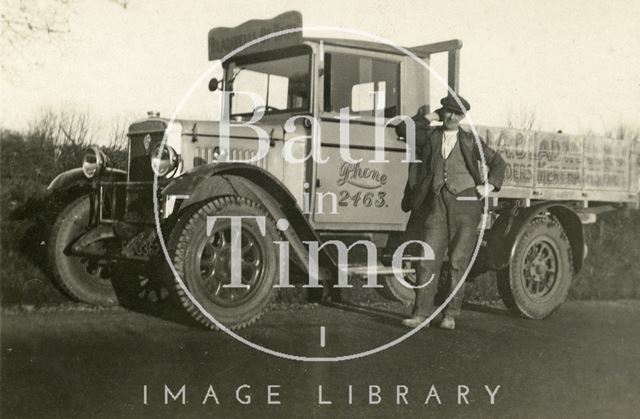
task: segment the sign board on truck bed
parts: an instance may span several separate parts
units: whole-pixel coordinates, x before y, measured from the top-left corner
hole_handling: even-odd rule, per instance
[[[640,186],[640,148],[637,141],[580,135],[572,135],[491,127],[478,127],[478,132],[490,146],[500,152],[507,164],[507,168],[503,189],[497,196],[505,198],[515,198],[631,202],[637,203]]]

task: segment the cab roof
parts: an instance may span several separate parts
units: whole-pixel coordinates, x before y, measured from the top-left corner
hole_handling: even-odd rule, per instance
[[[401,51],[394,47],[387,44],[368,41],[350,39],[340,38],[328,38],[304,37],[302,40],[317,43],[323,42],[326,45],[331,45],[335,46],[353,48],[372,51],[388,53],[399,55],[404,55]]]
[[[405,53],[394,46],[388,44],[368,41],[340,38],[327,38],[305,37],[304,41],[319,43],[322,41],[325,45],[331,45],[372,51],[388,53],[398,55],[407,55]],[[459,38],[440,42],[405,48],[420,57],[425,57],[435,53],[459,50],[462,46],[462,42]]]

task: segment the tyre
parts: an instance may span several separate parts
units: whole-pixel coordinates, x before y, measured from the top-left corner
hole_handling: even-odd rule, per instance
[[[498,290],[505,305],[514,313],[520,316],[533,319],[542,319],[548,316],[565,301],[571,284],[573,269],[572,252],[570,243],[560,223],[554,217],[541,217],[533,220],[524,230],[515,242],[509,267],[497,272],[498,284]]]
[[[414,304],[415,296],[415,290],[405,286],[399,281],[398,281],[394,275],[384,275],[382,283],[383,287],[380,288],[376,288],[377,292],[384,298],[393,301],[398,301],[406,305]],[[404,274],[404,280],[411,285],[416,285],[416,275],[414,271],[413,273]],[[412,264],[408,261],[404,261],[404,268],[410,268]]]
[[[48,242],[48,258],[54,280],[61,290],[74,300],[100,306],[110,306],[117,305],[118,301],[111,282],[107,268],[99,259],[82,256],[77,256],[70,254],[69,247],[80,235],[89,229],[90,213],[90,201],[88,196],[83,196],[70,203],[61,211],[53,225]]]
[[[273,242],[279,240],[280,236],[273,220],[265,209],[258,204],[245,198],[228,196],[214,199],[191,211],[187,210],[173,229],[170,236],[168,249],[176,272],[197,303],[216,320],[232,330],[237,330],[252,324],[260,318],[275,294],[274,286],[277,282],[279,269],[276,247]],[[207,236],[207,218],[213,216],[221,217],[230,216],[264,217],[266,234],[262,234],[256,221],[250,219],[242,221],[241,248],[241,282],[248,288],[228,288],[223,286],[231,283],[231,223],[229,219],[218,218]],[[216,324],[206,317],[191,300],[171,272],[176,293],[180,302],[194,320],[210,329],[217,329]]]
[[[386,246],[383,252],[382,263],[386,266],[392,266],[392,256],[400,245],[409,240],[416,240],[420,239],[419,227],[416,217],[410,217],[408,224],[404,232],[394,232],[390,233]],[[401,302],[406,305],[413,304],[415,297],[415,290],[405,286],[392,275],[386,275],[382,277],[382,283],[383,287],[376,289],[379,295],[388,300]],[[420,247],[412,244],[405,249],[404,254],[414,256],[420,255]],[[404,280],[411,285],[416,285],[416,271],[404,275]],[[403,269],[410,269],[414,265],[409,261],[403,260]]]

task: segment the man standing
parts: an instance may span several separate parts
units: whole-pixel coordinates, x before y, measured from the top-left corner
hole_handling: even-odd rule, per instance
[[[435,255],[434,260],[423,260],[418,263],[416,296],[411,318],[403,320],[402,325],[413,328],[422,324],[434,311],[434,302],[443,261],[448,253],[451,278],[450,292],[456,288],[468,266],[477,241],[477,231],[481,218],[483,205],[481,200],[486,192],[480,151],[474,135],[459,128],[459,124],[471,107],[466,100],[458,96],[462,109],[452,95],[441,99],[442,108],[439,112],[443,125],[429,133],[428,139],[419,155],[421,162],[407,183],[403,200],[403,209],[412,211],[412,217],[420,221],[422,239],[432,247]],[[501,187],[505,171],[505,162],[500,156],[481,141],[481,145],[488,172],[486,185],[488,192],[497,191]],[[440,328],[455,329],[455,316],[459,315],[464,291],[462,287],[444,310],[444,314]]]

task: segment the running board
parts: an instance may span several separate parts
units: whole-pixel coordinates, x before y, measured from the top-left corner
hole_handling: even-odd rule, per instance
[[[378,276],[394,275],[394,271],[392,267],[383,265],[376,265],[375,267],[371,267],[368,265],[340,265],[339,269],[347,271],[350,276],[367,276],[374,268]],[[412,268],[405,268],[397,270],[404,275],[412,274],[416,271]]]

